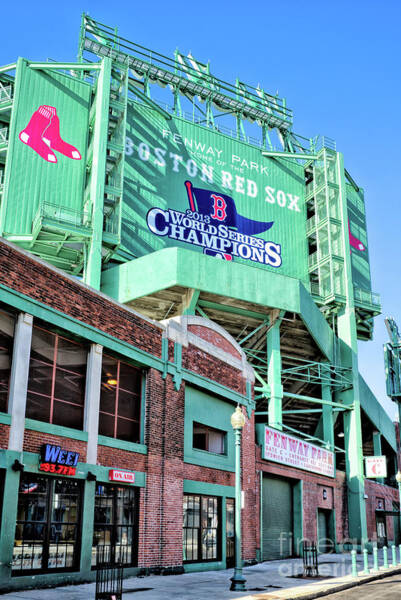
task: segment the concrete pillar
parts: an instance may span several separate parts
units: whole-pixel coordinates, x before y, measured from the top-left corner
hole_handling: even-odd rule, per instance
[[[8,449],[22,452],[23,446],[28,380],[32,333],[33,319],[32,315],[25,313],[19,313],[17,320],[15,330],[11,372],[8,405],[8,411],[11,416],[11,422]]]
[[[269,330],[267,334],[267,356],[268,378],[269,391],[268,408],[268,425],[277,429],[282,430],[282,410],[283,388],[281,381],[281,363],[280,340],[280,327],[281,319],[277,319],[273,326]]]
[[[88,432],[87,455],[86,463],[96,464],[97,460],[98,433],[99,421],[100,392],[101,388],[102,362],[102,355],[103,347],[98,344],[92,344],[88,356],[86,380],[85,399],[84,426],[84,430]]]

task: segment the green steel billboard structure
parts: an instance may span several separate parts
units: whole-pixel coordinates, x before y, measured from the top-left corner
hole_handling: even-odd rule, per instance
[[[293,113],[284,99],[238,80],[228,83],[213,75],[209,64],[177,51],[172,59],[120,37],[118,31],[83,14],[77,63],[36,63],[25,60],[0,68],[0,232],[4,237],[107,294],[156,320],[202,316],[223,327],[240,343],[256,374],[256,425],[266,424],[315,442],[337,452],[337,467],[347,470],[351,537],[366,541],[363,455],[370,452],[361,425],[374,421],[389,448],[396,450],[390,421],[358,373],[357,341],[372,338],[373,318],[381,312],[379,296],[372,293],[364,195],[347,170],[333,140],[320,136],[306,138],[293,132]],[[174,359],[177,386],[181,367],[180,341],[176,341]],[[335,436],[343,429],[343,444]]]

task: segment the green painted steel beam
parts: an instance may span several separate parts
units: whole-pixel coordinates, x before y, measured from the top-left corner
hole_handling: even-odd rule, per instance
[[[252,331],[239,341],[239,345],[241,345],[243,344],[260,330],[264,327],[269,325],[270,320],[268,317],[267,319]]]
[[[13,63],[0,67],[0,74],[8,71],[15,70],[16,68],[16,63]]]
[[[245,317],[249,317],[257,319],[261,319],[266,320],[266,313],[260,313],[235,307],[208,301],[202,300],[198,300],[198,306],[205,308],[209,308],[213,310],[216,310],[233,314],[237,314]]]
[[[283,397],[293,398],[309,402],[314,403],[331,406],[336,408],[340,410],[349,411],[353,409],[353,405],[344,405],[336,402],[332,402],[319,398],[312,397],[288,392],[284,391],[283,393]],[[265,388],[257,386],[254,386],[255,391],[265,391]]]
[[[324,440],[330,444],[330,447],[334,447],[334,421],[333,406],[329,404],[323,404],[322,409],[322,422],[323,436]],[[322,399],[330,403],[332,402],[331,387],[325,383],[321,386],[322,392]]]
[[[264,150],[260,153],[265,157],[274,158],[289,158],[293,159],[312,160],[317,160],[318,156],[316,154],[300,153],[284,152],[276,151]]]
[[[363,451],[361,412],[361,394],[359,382],[357,334],[355,315],[354,291],[351,256],[348,225],[349,221],[348,205],[343,156],[336,152],[335,176],[339,191],[338,195],[340,211],[342,235],[344,246],[344,286],[346,298],[345,306],[339,308],[337,320],[337,333],[339,340],[339,350],[341,364],[352,369],[352,387],[337,394],[345,405],[352,406],[354,409],[344,412],[344,439],[346,470],[348,489],[349,537],[358,540],[361,544],[367,541],[367,518],[366,514]]]
[[[100,289],[102,258],[102,238],[104,214],[104,192],[106,172],[106,161],[108,126],[108,116],[110,97],[111,61],[109,58],[104,58],[101,64],[101,69],[98,76],[95,103],[95,119],[93,133],[93,157],[91,169],[90,192],[90,198],[92,209],[92,220],[93,234],[89,244],[87,262],[85,266],[84,277],[84,282],[96,289]]]
[[[130,84],[129,87],[130,91],[139,96],[144,103],[148,105],[158,113],[168,120],[172,120],[172,115],[166,111],[148,96],[142,92],[136,87],[135,87]]]
[[[301,431],[284,424],[283,423],[283,428],[292,432],[304,438],[309,441],[316,441],[321,445],[327,446],[327,442],[326,441],[321,439],[314,436],[312,436]],[[331,446],[333,447],[335,451],[339,452],[344,453],[343,449],[336,446]]]
[[[200,291],[196,289],[191,289],[193,290],[189,290],[183,303],[184,311],[183,309],[183,314],[190,315],[194,315],[197,305],[198,300],[200,295]]]
[[[82,70],[86,71],[95,70],[102,70],[102,63],[56,63],[50,62],[28,62],[28,67],[32,69],[45,69],[56,70],[60,69],[65,70]]]
[[[283,314],[281,310],[280,316],[270,328],[267,333],[266,337],[267,355],[267,370],[269,386],[268,407],[268,421],[269,425],[277,429],[282,430],[282,411],[283,389],[281,378],[281,365],[280,336],[280,327]]]

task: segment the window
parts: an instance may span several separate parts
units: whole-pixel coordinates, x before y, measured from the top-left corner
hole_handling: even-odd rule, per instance
[[[39,570],[47,572],[52,572],[56,570],[73,570],[79,568],[79,530],[81,498],[81,488],[80,481],[37,476],[25,473],[21,478],[19,490],[16,529],[12,568],[13,574],[20,575],[27,571]]]
[[[225,454],[225,444],[226,432],[194,422],[193,425],[193,448],[207,451],[218,454]]]
[[[14,329],[15,321],[14,317],[0,310],[0,412],[7,412],[8,397],[9,389],[9,383],[11,371],[11,367],[13,346]]]
[[[104,355],[102,363],[102,377],[99,418],[99,434],[133,442],[140,442],[140,415],[141,393],[141,370],[112,357]]]
[[[183,560],[186,562],[201,562],[205,561],[218,560],[220,555],[220,501],[217,497],[194,495],[184,495],[183,504]]]
[[[77,343],[35,326],[33,330],[29,373],[26,417],[50,423],[78,429],[82,429],[83,423],[87,353],[85,347]]]
[[[97,484],[95,498],[94,529],[92,555],[92,566],[96,566],[96,554],[99,548],[102,558],[108,559],[112,562],[121,560],[125,565],[135,565],[137,558],[137,518],[137,490],[131,487]]]

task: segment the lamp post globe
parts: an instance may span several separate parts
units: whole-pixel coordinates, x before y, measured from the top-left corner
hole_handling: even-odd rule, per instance
[[[235,440],[235,566],[230,588],[233,591],[244,591],[246,580],[242,573],[241,538],[241,466],[240,462],[241,450],[241,431],[245,424],[246,420],[239,404],[231,417],[231,424],[234,430]]]

